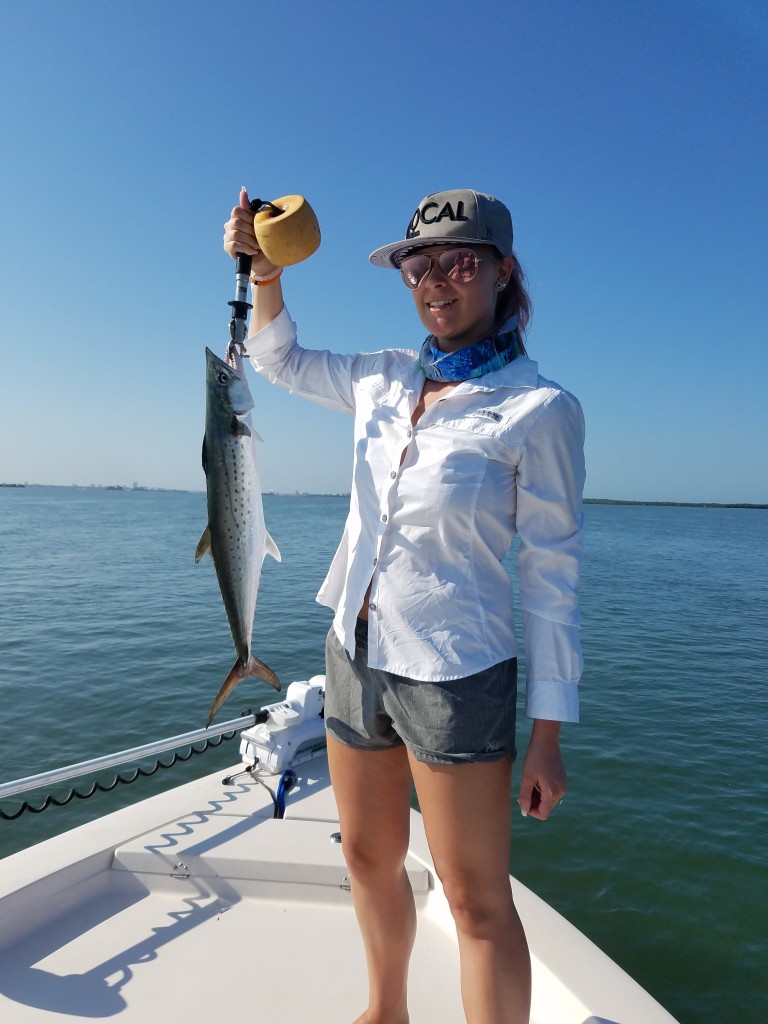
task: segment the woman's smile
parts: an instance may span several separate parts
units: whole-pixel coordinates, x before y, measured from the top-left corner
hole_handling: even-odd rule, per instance
[[[425,305],[430,314],[437,318],[444,316],[448,312],[455,306],[457,301],[456,299],[446,300],[442,300],[427,301]]]

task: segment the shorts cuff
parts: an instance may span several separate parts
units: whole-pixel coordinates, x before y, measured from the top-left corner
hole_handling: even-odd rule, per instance
[[[395,743],[377,744],[364,740],[351,739],[341,735],[332,727],[326,722],[326,732],[335,740],[346,747],[357,750],[369,752],[378,752],[401,748],[406,745],[401,741]]]

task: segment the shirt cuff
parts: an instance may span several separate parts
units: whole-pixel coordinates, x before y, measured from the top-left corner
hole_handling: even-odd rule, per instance
[[[284,306],[278,315],[268,324],[255,334],[247,338],[245,344],[245,351],[255,370],[259,371],[265,369],[272,363],[276,361],[274,357],[278,352],[292,346],[296,338],[296,327],[287,310]]]
[[[529,718],[565,722],[579,722],[579,704],[578,687],[576,683],[567,683],[539,680],[526,683],[526,714]]]
[[[579,721],[578,683],[583,665],[579,632],[578,626],[557,622],[524,610],[523,616],[526,668],[526,713],[529,717],[563,721]]]

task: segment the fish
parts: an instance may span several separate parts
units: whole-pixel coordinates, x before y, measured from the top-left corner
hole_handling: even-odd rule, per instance
[[[226,699],[242,679],[255,676],[280,691],[281,685],[276,673],[252,654],[252,630],[262,565],[267,553],[280,562],[280,551],[265,526],[256,445],[262,440],[252,425],[251,412],[254,406],[242,359],[236,346],[230,345],[226,362],[206,347],[206,414],[203,447],[203,467],[206,477],[208,522],[195,551],[196,564],[206,553],[212,557],[237,657],[212,704],[206,724],[207,728]]]

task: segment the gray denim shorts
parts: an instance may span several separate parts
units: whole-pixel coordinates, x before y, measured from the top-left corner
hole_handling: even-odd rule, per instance
[[[336,739],[349,747],[367,750],[384,750],[405,745],[419,761],[438,764],[496,761],[505,756],[514,762],[517,685],[517,658],[511,659],[469,676],[445,682],[420,681],[371,668],[367,666],[367,623],[359,620],[356,631],[356,656],[351,659],[331,627],[326,642],[326,675],[325,714],[327,731]]]

